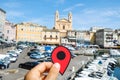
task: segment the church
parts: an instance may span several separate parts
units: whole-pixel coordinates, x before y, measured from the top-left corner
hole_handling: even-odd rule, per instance
[[[55,22],[53,30],[54,29],[55,29],[59,31],[60,33],[60,37],[66,37],[67,35],[67,31],[72,30],[72,13],[70,11],[68,15],[68,19],[62,18],[61,20],[59,17],[59,13],[60,12],[56,11],[55,16],[55,20],[54,24]]]

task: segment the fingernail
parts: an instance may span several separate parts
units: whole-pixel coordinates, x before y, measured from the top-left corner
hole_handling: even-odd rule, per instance
[[[55,63],[54,66],[58,69],[60,69],[60,64],[59,63]]]

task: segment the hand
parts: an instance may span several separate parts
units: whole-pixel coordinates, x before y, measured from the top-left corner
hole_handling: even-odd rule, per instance
[[[59,73],[60,68],[60,64],[58,63],[53,64],[52,62],[44,62],[40,64],[39,64],[28,72],[26,75],[24,80],[56,80]],[[46,72],[48,72],[48,75],[45,75]]]

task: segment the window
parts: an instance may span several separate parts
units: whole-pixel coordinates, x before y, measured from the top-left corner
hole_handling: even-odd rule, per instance
[[[63,29],[65,29],[65,25],[63,25]]]
[[[46,34],[44,37],[45,41],[46,39]]]
[[[58,37],[56,34],[56,39],[57,41]]]
[[[23,31],[23,28],[20,30]]]
[[[52,39],[52,35],[50,35],[50,39]]]
[[[8,35],[9,34],[9,30],[7,30]]]

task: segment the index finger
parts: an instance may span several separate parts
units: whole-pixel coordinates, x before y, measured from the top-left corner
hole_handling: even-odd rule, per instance
[[[39,71],[39,73],[42,73],[48,70],[52,67],[53,63],[51,62],[44,62],[40,64],[39,64],[34,68],[31,70]]]

